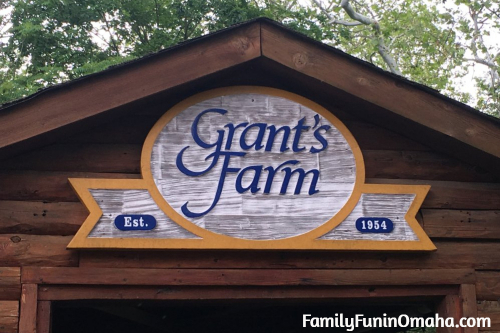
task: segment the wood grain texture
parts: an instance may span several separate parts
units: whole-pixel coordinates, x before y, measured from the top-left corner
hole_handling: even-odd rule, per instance
[[[256,22],[231,32],[220,33],[209,39],[200,39],[194,43],[149,57],[144,61],[115,69],[86,79],[73,82],[69,88],[46,92],[33,100],[14,106],[0,114],[0,147],[6,147],[29,138],[55,130],[64,126],[102,113],[120,106],[201,77],[244,62],[260,56],[260,23]]]
[[[88,285],[84,287],[76,286],[41,285],[39,289],[39,300],[54,300],[117,299],[121,300],[126,299],[181,300],[219,299],[223,300],[234,299],[328,299],[340,299],[344,302],[348,299],[371,298],[382,297],[385,302],[391,297],[406,297],[439,296],[456,293],[457,286],[421,286],[417,287],[399,286],[359,286],[355,287],[347,286],[281,286],[277,287],[247,286],[211,286],[207,287],[193,286],[148,286],[98,286]]]
[[[59,202],[55,203],[28,201],[0,201],[0,233],[10,234],[15,233],[45,235],[74,235],[88,215],[88,211],[81,203],[73,202]]]
[[[258,180],[260,191],[254,194],[247,192],[240,194],[235,190],[236,173],[227,173],[220,200],[210,214],[194,218],[186,217],[189,221],[210,231],[238,238],[259,240],[282,239],[303,234],[325,223],[339,211],[347,201],[354,187],[357,166],[354,153],[345,137],[319,110],[312,110],[313,106],[306,106],[288,98],[259,93],[228,92],[222,96],[203,100],[183,109],[164,125],[153,145],[150,162],[152,176],[161,194],[173,209],[183,216],[181,208],[186,202],[190,211],[199,212],[205,211],[213,201],[221,173],[223,161],[219,161],[208,173],[195,177],[186,176],[176,166],[178,155],[185,147],[189,147],[183,155],[183,163],[187,169],[201,171],[209,167],[212,159],[204,159],[216,149],[201,148],[192,138],[191,129],[194,119],[205,110],[219,108],[228,111],[224,115],[214,112],[204,114],[197,126],[197,132],[203,142],[212,143],[216,141],[220,132],[225,133],[221,144],[224,150],[247,153],[242,157],[232,158],[231,166],[240,168],[262,165],[263,170],[270,165],[276,170],[284,161],[296,160],[301,162],[291,169],[303,168],[306,172],[315,168],[321,172],[316,188],[320,192],[310,195],[306,194],[310,187],[312,176],[306,177],[300,194],[294,196],[293,189],[297,182],[297,176],[292,177],[286,194],[281,195],[280,191],[284,176],[284,172],[276,172],[269,195],[262,194],[266,185],[268,172],[264,170]],[[253,124],[266,124],[266,129],[262,141],[263,146],[267,146],[270,133],[267,126],[274,125],[278,129],[285,126],[290,130],[297,126],[299,120],[303,118],[307,126],[315,126],[314,116],[319,116],[319,126],[328,125],[330,129],[321,133],[329,143],[327,148],[316,154],[310,152],[310,147],[321,147],[312,130],[302,132],[299,146],[305,148],[298,153],[289,148],[284,152],[280,152],[279,146],[292,147],[292,135],[283,139],[283,134],[277,135],[275,140],[269,141],[272,145],[271,152],[253,148],[245,150],[240,145],[243,130],[236,130],[231,142],[225,124],[231,123],[235,125],[246,123],[249,127]],[[243,139],[249,144],[255,142],[258,133],[257,128],[252,128]],[[242,183],[246,186],[251,183],[255,172],[245,173]]]
[[[500,239],[500,210],[459,210],[437,209],[421,209],[424,230],[431,237],[449,238],[494,239]]]
[[[406,184],[411,185],[415,184],[430,185],[431,188],[422,205],[422,208],[460,209],[466,210],[470,209],[489,210],[500,210],[500,184],[492,183],[453,182],[441,181],[401,179],[384,179],[368,178],[365,182],[373,184]]]
[[[0,253],[0,265],[11,266],[39,265],[40,266],[76,266],[78,263],[78,255],[76,251],[66,250],[66,246],[70,241],[73,236],[44,236],[16,234],[0,234],[0,247],[2,250]]]
[[[112,173],[140,173],[140,156],[142,145],[137,144],[55,144],[35,150],[31,152],[16,156],[4,161],[0,164],[0,169],[5,170],[26,170],[49,171],[83,172]]]
[[[500,301],[480,301],[477,306],[478,310],[478,317],[487,317],[491,319],[491,324],[492,324],[490,328],[480,328],[479,331],[500,331]]]
[[[20,267],[0,267],[0,300],[19,300],[20,295],[21,291],[20,272]]]
[[[151,116],[145,115],[143,109],[139,110],[131,115],[125,115],[117,119],[99,124],[91,128],[86,129],[77,134],[69,135],[63,140],[67,143],[86,144],[137,144],[142,145],[147,135],[160,116],[159,115]],[[164,113],[168,109],[163,106]]]
[[[102,210],[103,214],[90,233],[88,237],[97,238],[158,238],[181,239],[195,239],[199,237],[186,230],[171,220],[157,205],[147,190],[110,190],[92,189],[90,192]],[[117,215],[145,214],[154,216],[158,225],[152,230],[144,231],[122,231],[115,227],[114,222]]]
[[[341,240],[354,239],[386,241],[396,240],[413,241],[419,240],[409,225],[405,218],[411,204],[415,198],[415,194],[369,194],[363,193],[359,201],[347,218],[336,227],[321,237],[319,239],[332,240]],[[381,217],[388,218],[393,222],[394,230],[389,233],[361,233],[356,228],[356,220],[361,217]]]
[[[0,301],[0,333],[13,333],[17,332],[18,327],[19,313],[19,301],[18,300],[14,301]],[[2,296],[1,291],[0,293],[0,299]]]
[[[52,302],[48,301],[38,301],[37,308],[37,333],[51,333],[52,313]],[[38,300],[40,297],[40,292],[38,292]]]
[[[446,295],[442,300],[437,307],[437,313],[440,317],[445,318],[453,317],[455,323],[457,323],[463,315],[462,310],[462,303],[458,295]],[[463,332],[461,328],[453,327],[437,327],[436,330],[437,333],[461,333]]]
[[[93,196],[103,212],[103,214],[88,237],[105,238],[115,237],[126,238],[198,238],[179,226],[164,214],[158,207],[146,190],[90,190]],[[417,240],[417,237],[405,220],[405,216],[415,195],[363,194],[358,204],[344,222],[332,231],[324,235],[321,239],[335,240],[358,239],[383,240]],[[232,220],[238,216],[229,215],[222,217],[218,216],[206,218],[203,227],[215,232],[241,238],[251,234],[254,238],[262,239],[269,234],[269,226],[258,227],[256,223],[248,223],[251,228],[251,233],[245,230],[242,234],[242,228]],[[115,216],[127,214],[149,214],[154,216],[158,223],[156,228],[150,231],[120,231],[114,225]],[[392,219],[394,226],[394,231],[386,234],[363,234],[358,231],[355,226],[356,219],[363,216],[374,217],[381,216]],[[304,228],[308,228],[307,222],[309,217],[280,216],[277,220],[284,229],[279,235],[287,235],[286,230],[304,224]],[[255,219],[262,219],[262,223],[268,223],[263,215],[255,215]],[[235,230],[229,235],[226,230]]]
[[[0,301],[0,318],[3,317],[18,317],[19,315],[19,302],[17,301]]]
[[[477,182],[499,182],[500,176],[495,176],[480,168],[471,164],[467,164],[458,160],[436,152],[420,151],[415,151],[363,150],[363,154],[365,162],[367,178],[391,178],[433,180],[450,181]]]
[[[23,284],[20,305],[19,333],[36,333],[37,306],[37,292],[38,286],[35,284]]]
[[[483,271],[481,272],[477,272],[477,279],[476,288],[477,300],[483,300],[498,301],[500,298],[500,271]]]
[[[424,269],[437,268],[453,268],[500,269],[500,257],[495,254],[500,252],[500,245],[497,241],[479,242],[443,241],[435,240],[437,251],[430,253],[388,253],[366,252],[350,253],[340,252],[332,256],[331,252],[285,251],[172,251],[165,252],[159,251],[138,252],[124,251],[81,251],[80,266],[85,267],[110,267],[123,268],[127,267],[144,268],[250,268],[283,268],[298,269],[303,268],[314,269],[361,269],[366,268],[403,269],[420,268]]]
[[[432,148],[422,144],[417,141],[416,140],[395,132],[391,130],[372,123],[356,119],[357,120],[344,120],[340,117],[339,117],[354,136],[360,147],[364,151],[376,150],[403,151],[431,151]],[[334,115],[336,114],[336,109],[327,107]]]
[[[469,318],[477,318],[478,314],[476,294],[475,285],[473,284],[461,284],[459,291],[459,296],[462,303],[462,316]],[[464,327],[463,330],[464,333],[478,333],[478,327]]]
[[[0,319],[0,333],[18,333],[18,324],[19,318],[17,317],[3,317],[1,318]]]
[[[101,173],[58,172],[20,171],[0,171],[0,200],[17,201],[50,201],[79,202],[77,195],[68,182],[68,178],[101,178],[124,179],[135,179],[140,178],[139,174]]]
[[[491,142],[500,142],[500,132],[498,126],[493,122],[477,116],[468,110],[452,104],[400,81],[364,66],[354,63],[346,57],[328,50],[320,46],[312,44],[288,31],[284,31],[270,24],[262,23],[261,33],[262,55],[283,65],[325,82],[333,86],[388,110],[402,116],[454,138],[462,142],[487,152],[493,156],[500,157],[500,145],[492,145]],[[297,62],[297,58],[304,61]]]
[[[452,269],[420,270],[416,269],[398,270],[320,270],[298,269],[255,269],[251,270],[243,269],[121,269],[95,268],[69,268],[25,267],[22,273],[22,283],[53,284],[87,284],[94,285],[98,284],[121,285],[231,285],[249,286],[306,285],[431,285],[475,283],[475,271],[470,269]]]

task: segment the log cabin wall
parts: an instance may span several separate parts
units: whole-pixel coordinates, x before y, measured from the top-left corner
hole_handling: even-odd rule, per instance
[[[276,269],[326,269],[422,269],[431,270],[448,269],[473,269],[476,273],[475,292],[477,296],[478,316],[491,316],[493,325],[489,332],[500,332],[500,173],[489,172],[475,164],[472,158],[468,161],[460,160],[446,153],[425,141],[392,129],[389,121],[385,127],[370,117],[370,110],[363,111],[368,115],[363,117],[351,112],[348,105],[335,103],[333,98],[322,92],[323,86],[291,86],[286,73],[276,77],[266,76],[264,69],[246,65],[223,74],[195,82],[180,89],[137,104],[132,108],[78,129],[52,142],[0,161],[0,333],[17,332],[21,289],[21,270],[25,267],[137,268]],[[359,143],[365,160],[367,182],[379,183],[428,184],[432,187],[416,218],[437,247],[437,251],[429,253],[275,251],[84,251],[66,250],[67,245],[88,214],[68,182],[68,177],[85,178],[140,178],[140,154],[145,137],[153,125],[168,108],[185,97],[205,89],[234,84],[261,84],[292,91],[319,102],[343,121]],[[239,79],[234,79],[234,73],[240,73]]]

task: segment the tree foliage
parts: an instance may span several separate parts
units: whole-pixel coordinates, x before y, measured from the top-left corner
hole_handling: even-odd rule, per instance
[[[498,115],[500,102],[499,91],[499,66],[498,46],[491,43],[491,34],[500,33],[498,0],[444,0],[441,4],[428,0],[350,0],[313,0],[309,3],[283,0],[73,0],[0,0],[0,33],[0,104],[32,93],[41,88],[98,71],[112,65],[148,54],[192,38],[227,27],[236,23],[263,16],[276,20],[291,28],[415,81],[425,84],[490,113]],[[465,75],[475,68],[478,93],[472,96],[462,91],[457,80]]]

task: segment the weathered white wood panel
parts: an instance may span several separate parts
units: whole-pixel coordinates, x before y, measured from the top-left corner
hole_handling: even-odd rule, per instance
[[[284,135],[280,133],[275,138],[272,151],[250,149],[245,151],[240,148],[239,140],[244,128],[236,128],[229,151],[246,152],[245,157],[231,157],[230,167],[241,168],[252,165],[275,168],[286,160],[299,160],[300,164],[290,166],[293,170],[299,167],[305,170],[320,169],[320,177],[316,188],[320,191],[312,195],[307,194],[313,176],[306,177],[300,195],[293,194],[298,179],[297,175],[292,176],[286,195],[279,195],[285,172],[277,171],[270,194],[262,194],[269,174],[263,169],[258,183],[261,190],[256,193],[247,192],[240,194],[235,190],[236,173],[227,173],[220,200],[214,209],[204,216],[196,218],[185,217],[193,223],[214,232],[239,238],[260,240],[286,238],[303,234],[320,226],[331,218],[345,205],[353,190],[356,173],[355,159],[350,146],[339,130],[321,116],[317,126],[330,125],[332,129],[322,134],[328,142],[328,148],[313,155],[309,147],[321,147],[312,130],[302,132],[299,147],[307,148],[300,152],[292,152],[293,129],[286,142],[290,150],[279,152]],[[238,94],[214,98],[194,105],[181,112],[164,127],[154,144],[151,157],[151,172],[159,191],[172,208],[182,215],[181,207],[188,201],[188,208],[194,212],[203,212],[213,203],[222,168],[222,161],[204,175],[192,178],[179,171],[176,165],[176,158],[184,147],[189,146],[182,157],[186,167],[194,171],[203,171],[213,160],[204,158],[215,150],[198,147],[191,135],[191,127],[197,115],[210,108],[219,108],[227,110],[227,114],[208,113],[203,116],[198,126],[199,137],[206,143],[215,143],[219,135],[218,131],[225,131],[222,147],[227,147],[228,129],[224,126],[229,123],[236,125],[245,122],[250,124],[263,123],[279,128],[283,126],[295,127],[300,119],[305,117],[305,125],[313,127],[317,113],[306,107],[288,99],[260,94]],[[248,131],[246,139],[249,144],[257,138],[258,128]],[[243,178],[243,185],[249,185],[255,173],[249,171]],[[270,135],[267,130],[262,140],[264,147]]]
[[[411,204],[415,198],[415,194],[365,194],[361,195],[360,200],[347,218],[339,225],[331,231],[320,237],[320,239],[329,240],[365,240],[388,241],[419,241],[417,237],[405,219],[405,216],[409,209]],[[358,231],[355,224],[357,219],[363,217],[368,217],[387,218],[391,219],[394,225],[394,230],[390,233],[363,233]]]
[[[200,238],[186,230],[171,220],[156,204],[147,190],[121,190],[91,189],[90,192],[102,210],[103,214],[89,235],[89,237],[100,238],[158,238],[181,239]],[[132,231],[122,231],[116,228],[114,222],[117,215],[145,214],[154,216],[157,222],[156,228],[152,230]]]

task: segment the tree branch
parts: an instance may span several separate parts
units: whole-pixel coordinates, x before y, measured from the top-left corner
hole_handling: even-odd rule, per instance
[[[485,59],[477,58],[464,58],[464,60],[474,62],[481,64],[482,64],[491,68],[498,69],[499,67],[497,64],[492,62]]]
[[[353,26],[362,25],[363,23],[355,21],[351,21],[339,20],[334,19],[329,21],[329,22],[333,24],[338,24],[346,26]]]

